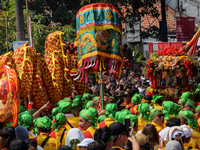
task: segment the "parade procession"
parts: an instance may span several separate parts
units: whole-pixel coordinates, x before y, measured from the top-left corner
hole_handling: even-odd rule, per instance
[[[128,28],[135,28],[134,35],[138,33],[135,25],[127,27],[128,21],[123,19],[132,15],[138,6],[138,13],[150,10],[154,6],[158,5],[162,12],[163,20],[163,0],[151,4],[139,0],[134,2],[135,8],[130,0],[125,2],[127,6],[120,10],[117,6],[121,1],[117,5],[109,1],[88,1],[86,5],[83,0],[76,12],[72,11],[75,19],[69,22],[75,22],[75,38],[67,38],[66,30],[58,30],[58,24],[51,23],[47,28],[56,28],[50,31],[46,29],[47,36],[38,42],[43,42],[42,51],[39,51],[35,39],[30,38],[13,50],[9,50],[7,40],[7,51],[3,53],[3,45],[0,41],[2,52],[0,56],[0,150],[125,150],[200,150],[200,62],[198,44],[200,28],[195,28],[189,39],[185,42],[178,40],[180,35],[176,32],[176,41],[172,41],[167,37],[169,41],[162,40],[164,30],[161,26],[164,21],[160,21],[160,39],[156,42],[144,42],[137,47],[133,42],[124,42],[124,35],[130,36]],[[136,17],[141,19],[141,28],[139,34],[148,33],[147,29],[142,29],[142,25],[145,21],[146,14]],[[31,38],[31,20],[28,20],[28,34]],[[180,29],[177,18],[176,27],[177,32],[182,33],[184,29]],[[169,16],[165,20],[168,28],[171,24],[168,20]],[[40,29],[33,30],[33,38]],[[17,13],[16,5],[19,0],[15,0],[15,13]],[[145,55],[145,43],[149,54]],[[29,8],[33,2],[27,1]],[[169,7],[165,15],[169,15]],[[130,6],[132,11],[127,11]],[[55,7],[59,3],[55,1]],[[0,6],[0,17],[2,12]],[[141,6],[143,2],[145,8]],[[16,33],[20,32],[17,28]],[[122,11],[126,12],[125,16]]]

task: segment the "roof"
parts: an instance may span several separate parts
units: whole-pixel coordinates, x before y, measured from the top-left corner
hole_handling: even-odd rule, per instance
[[[167,8],[166,6],[166,16],[167,26],[168,32],[176,32],[176,12],[166,4]],[[152,26],[156,26],[159,27],[159,21],[162,21],[162,17],[160,14],[158,18],[154,18],[149,15],[146,15],[146,16],[142,18],[141,25],[141,30],[144,31]],[[153,7],[156,7],[159,13],[161,14],[161,4],[157,3],[153,5],[155,6]]]

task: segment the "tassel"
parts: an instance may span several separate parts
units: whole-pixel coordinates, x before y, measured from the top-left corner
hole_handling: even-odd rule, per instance
[[[80,83],[81,82],[83,78],[85,73],[82,73],[82,77],[81,78],[78,82]]]

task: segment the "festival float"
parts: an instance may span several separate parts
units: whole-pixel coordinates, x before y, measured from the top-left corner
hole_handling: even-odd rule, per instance
[[[188,44],[180,49],[178,49],[173,47],[169,47],[159,51],[156,54],[155,52],[151,54],[150,58],[147,62],[146,68],[143,68],[143,74],[144,72],[149,79],[150,79],[151,83],[150,89],[147,95],[164,95],[166,100],[171,100],[175,102],[177,102],[182,93],[187,91],[191,92],[195,92],[194,91],[193,87],[189,85],[188,78],[189,76],[193,77],[197,75],[198,60],[194,60],[194,50],[190,45],[190,51],[186,53],[188,46]],[[191,45],[191,41],[189,44]]]

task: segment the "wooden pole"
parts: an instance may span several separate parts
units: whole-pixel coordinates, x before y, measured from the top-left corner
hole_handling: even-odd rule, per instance
[[[102,104],[102,109],[104,109],[104,103],[103,98],[104,100],[103,89],[103,84],[102,82],[100,86],[101,90],[100,88],[101,93],[99,94],[101,94]],[[102,72],[102,68],[101,59],[100,61],[100,79],[103,80]]]
[[[26,4],[27,18],[27,26],[28,38],[30,42],[30,38],[29,27],[29,18],[28,5],[28,0],[26,0]]]
[[[9,51],[8,44],[8,13],[7,11],[6,20],[6,32],[7,44],[7,53]]]

